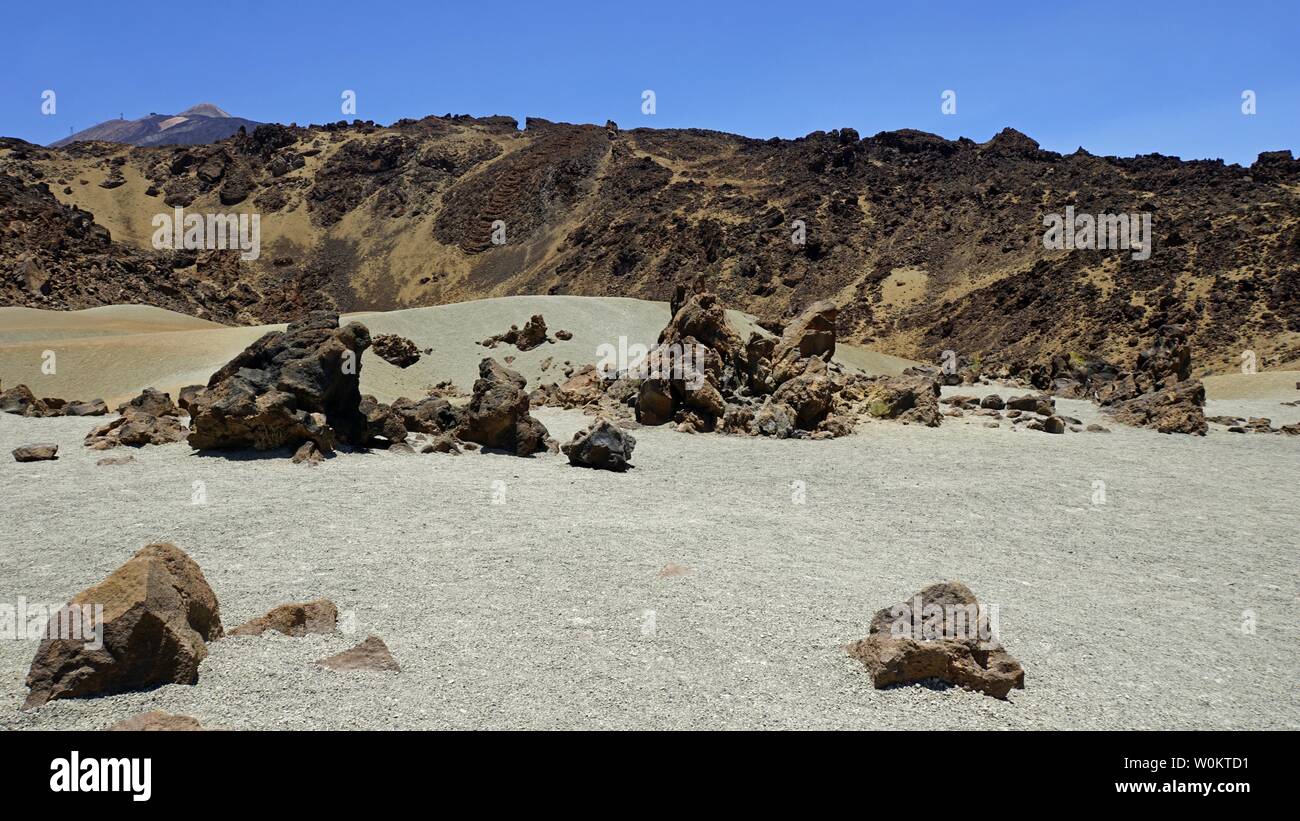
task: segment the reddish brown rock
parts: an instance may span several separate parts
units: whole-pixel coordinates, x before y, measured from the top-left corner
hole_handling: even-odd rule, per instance
[[[995,619],[966,586],[959,582],[945,582],[928,587],[901,604],[878,611],[872,620],[868,637],[848,645],[848,652],[865,665],[877,689],[932,680],[938,680],[1005,699],[1012,688],[1024,689],[1024,672],[1018,661],[1007,653],[997,639]]]
[[[122,416],[92,430],[84,439],[84,445],[91,449],[101,450],[121,446],[141,447],[145,445],[158,445],[184,441],[189,431],[176,416],[155,416],[137,407],[127,405]]]
[[[63,612],[73,614],[102,605],[102,646],[86,639],[85,633],[47,637],[40,644],[25,682],[30,689],[25,708],[40,706],[52,699],[104,695],[170,683],[191,684],[197,681],[199,664],[207,655],[206,642],[222,637],[222,628],[217,600],[197,564],[176,546],[166,543],[148,544],[102,582],[77,594]],[[81,623],[76,616],[63,621]]]
[[[337,608],[333,602],[327,599],[319,599],[310,602],[285,604],[276,607],[265,614],[230,630],[226,635],[233,636],[260,636],[268,630],[272,630],[294,638],[310,634],[327,634],[335,631],[337,623]]]
[[[116,412],[123,415],[138,412],[157,417],[164,416],[181,416],[181,410],[172,400],[168,393],[158,391],[151,387],[147,387],[138,396],[118,406]]]
[[[355,647],[335,655],[316,661],[318,665],[330,669],[343,672],[360,670],[377,671],[400,672],[400,668],[383,641],[376,636],[371,635]]]

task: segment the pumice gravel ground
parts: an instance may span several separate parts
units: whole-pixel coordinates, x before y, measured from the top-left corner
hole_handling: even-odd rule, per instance
[[[183,444],[137,449],[130,465],[95,466],[107,454],[80,446],[94,419],[26,419],[0,414],[0,601],[58,603],[103,578],[146,543],[171,540],[194,557],[217,594],[227,629],[285,602],[327,597],[338,603],[345,632],[330,636],[229,638],[212,643],[198,683],[20,710],[35,641],[0,640],[0,728],[100,728],[147,709],[192,715],[209,727],[235,729],[380,728],[1278,728],[1300,729],[1300,570],[1299,439],[1266,435],[1168,436],[1111,424],[1112,434],[1050,434],[983,427],[984,416],[948,421],[939,430],[872,421],[848,438],[815,442],[681,434],[667,429],[636,429],[635,469],[623,475],[572,468],[559,456],[342,454],[313,469],[281,456],[199,456]],[[945,578],[961,580],[998,609],[1002,639],[1026,669],[1026,687],[1004,702],[966,691],[919,686],[877,691],[843,645],[864,635],[873,612]],[[401,673],[335,673],[312,665],[374,633],[383,638],[402,667]],[[1300,409],[1258,401],[1214,403],[1211,414],[1267,407],[1276,425],[1297,421]],[[36,440],[60,444],[58,461],[17,465],[8,451]],[[587,421],[577,412],[543,409],[535,414],[563,441]],[[1098,422],[1089,403],[1059,401],[1061,412]],[[1097,480],[1105,483],[1105,503],[1094,504]],[[686,572],[659,575],[670,562]]]

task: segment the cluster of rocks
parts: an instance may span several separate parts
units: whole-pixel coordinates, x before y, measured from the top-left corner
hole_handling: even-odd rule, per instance
[[[1277,434],[1300,435],[1300,423],[1274,427],[1271,419],[1266,417],[1243,417],[1218,415],[1207,417],[1207,422],[1225,426],[1230,433],[1268,433]]]
[[[109,411],[103,399],[95,399],[88,402],[47,397],[38,399],[26,385],[21,384],[0,393],[0,412],[29,417],[91,416],[106,415]]]
[[[189,431],[182,420],[184,412],[171,398],[169,394],[150,387],[145,389],[141,394],[117,408],[118,418],[95,428],[85,436],[84,445],[90,449],[103,450],[123,445],[137,447],[151,444],[156,445],[184,441]]]
[[[899,376],[871,377],[847,371],[831,359],[835,353],[837,308],[830,301],[816,302],[785,327],[779,337],[755,331],[744,341],[728,322],[723,306],[714,294],[702,291],[688,294],[679,287],[673,317],[640,365],[615,374],[599,372],[593,365],[584,366],[561,384],[546,384],[534,392],[534,403],[579,408],[642,425],[674,424],[677,430],[690,433],[716,431],[735,434],[824,439],[849,434],[860,417],[871,416],[936,427],[942,419],[938,403],[940,392],[937,370],[911,369]]]
[[[901,604],[879,610],[871,620],[868,636],[849,645],[847,651],[867,668],[876,689],[938,680],[1005,700],[1011,689],[1024,689],[1024,672],[1021,664],[1004,649],[997,635],[995,620],[964,583],[951,581],[928,586]]]
[[[208,644],[225,636],[260,636],[271,630],[291,637],[333,633],[337,628],[337,607],[327,599],[282,605],[228,632],[223,631],[218,600],[197,563],[172,543],[158,543],[145,546],[103,581],[75,595],[63,609],[53,615],[26,677],[29,693],[23,708],[38,707],[54,699],[100,696],[169,684],[194,684],[198,681],[200,664],[208,653]],[[348,666],[339,665],[334,656],[319,660],[320,665],[337,669],[399,669],[381,641],[373,636],[349,652],[362,658]],[[139,726],[130,729],[174,729],[170,727]]]
[[[547,335],[547,325],[541,314],[531,316],[522,329],[513,324],[508,331],[491,336],[479,343],[482,347],[495,348],[502,343],[515,346],[519,351],[527,351],[538,347],[545,343],[554,342]],[[568,331],[557,332],[557,337],[564,339],[572,338]]]
[[[1202,383],[1191,376],[1191,349],[1186,328],[1177,324],[1166,324],[1158,330],[1152,345],[1139,353],[1133,367],[1127,370],[1103,360],[1061,355],[1053,356],[1048,362],[1005,366],[990,372],[995,378],[1020,382],[1062,398],[1093,400],[1118,422],[1168,433],[1205,434],[1208,428],[1204,415],[1205,392]],[[963,381],[971,381],[971,373],[963,374]]]
[[[1055,434],[1063,434],[1068,430],[1072,432],[1110,432],[1101,425],[1091,424],[1085,428],[1082,421],[1074,417],[1058,412],[1054,398],[1044,393],[1029,393],[1024,395],[1012,396],[1004,401],[999,394],[988,394],[981,398],[967,395],[951,395],[941,399],[940,403],[949,407],[944,416],[959,418],[969,414],[989,418],[985,423],[986,427],[1000,427],[1000,421],[1009,420],[1014,427],[1022,426],[1026,429]]]

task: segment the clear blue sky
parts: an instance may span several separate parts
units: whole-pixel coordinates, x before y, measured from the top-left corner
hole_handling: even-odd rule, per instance
[[[1300,147],[1300,5],[1293,0],[1078,2],[873,2],[741,2],[512,2],[265,2],[159,4],[108,2],[8,3],[3,13],[6,32],[0,79],[0,134],[45,143],[122,113],[131,118],[209,101],[256,121],[336,122],[343,89],[357,91],[357,117],[381,122],[451,112],[640,126],[710,128],[759,137],[796,137],[815,130],[852,126],[863,135],[907,127],[983,141],[1005,126],[1017,127],[1051,150],[1127,155],[1152,152],[1249,164],[1261,150]],[[957,92],[957,115],[942,116],[939,97],[946,88]],[[41,115],[41,92],[57,92],[57,114]],[[1241,92],[1257,93],[1257,115],[1241,115]],[[656,91],[657,113],[641,114],[642,90]]]

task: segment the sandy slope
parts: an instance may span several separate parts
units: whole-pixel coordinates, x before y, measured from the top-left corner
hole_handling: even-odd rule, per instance
[[[0,728],[96,728],[141,710],[164,709],[227,728],[709,727],[826,728],[1300,728],[1300,634],[1294,614],[1300,582],[1296,559],[1298,439],[1274,436],[1175,437],[1142,430],[1058,436],[962,423],[931,430],[875,421],[850,438],[821,442],[685,435],[661,428],[637,430],[636,469],[623,476],[571,468],[558,456],[344,454],[313,470],[279,458],[201,457],[182,445],[142,449],[132,465],[101,468],[79,442],[91,420],[0,417],[0,452],[33,440],[56,440],[64,450],[58,462],[22,465],[0,460],[6,503],[0,510],[0,601],[58,602],[106,575],[146,541],[175,540],[201,564],[230,627],[283,602],[326,596],[339,603],[353,634],[303,638],[227,639],[214,644],[196,685],[52,704],[32,714],[19,711],[34,642],[0,641]],[[1005,703],[958,690],[876,690],[841,646],[863,635],[874,610],[945,577],[963,579],[987,602],[999,604],[1003,639],[1026,666],[1028,687]],[[402,673],[344,675],[316,669],[311,661],[350,646],[372,631],[383,637],[403,667]],[[584,422],[577,413],[545,409],[538,415],[561,437]],[[1089,404],[1061,402],[1064,412],[1092,419]],[[669,562],[691,568],[688,576],[658,577]],[[1245,611],[1255,614],[1255,634],[1240,632]],[[194,482],[203,482],[206,503],[192,505]],[[1106,483],[1105,504],[1093,504],[1097,480]],[[793,482],[806,483],[803,505],[791,494]]]
[[[467,392],[476,377],[478,362],[485,356],[516,356],[513,366],[532,382],[561,380],[564,361],[578,365],[599,360],[598,349],[603,343],[617,347],[622,336],[630,343],[653,344],[669,318],[667,304],[632,299],[561,296],[518,296],[383,313],[366,312],[344,317],[365,322],[373,334],[396,333],[412,339],[421,349],[433,348],[433,353],[407,369],[399,369],[372,355],[363,358],[362,389],[387,402],[399,396],[422,397],[427,387],[448,378]],[[23,308],[0,308],[0,385],[28,384],[38,396],[85,399],[102,398],[112,404],[127,399],[148,385],[174,393],[187,384],[206,383],[210,374],[264,333],[281,325],[232,328],[147,306],[113,306],[74,312],[52,312]],[[476,344],[486,337],[523,323],[536,312],[545,315],[552,339],[556,330],[570,330],[574,338],[522,352],[506,344],[491,350]],[[911,364],[905,360],[843,345],[842,361],[870,372],[897,372]],[[744,335],[753,327],[750,317],[731,311],[732,321]],[[51,349],[56,355],[55,374],[42,374],[43,353]],[[540,365],[549,357],[553,366],[543,373]]]

